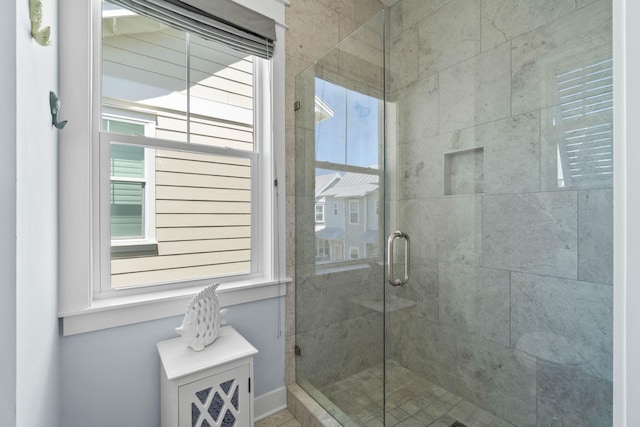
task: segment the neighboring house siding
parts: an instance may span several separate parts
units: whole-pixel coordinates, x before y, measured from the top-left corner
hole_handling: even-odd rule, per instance
[[[246,272],[250,271],[250,239],[251,235],[250,212],[251,201],[250,182],[250,167],[248,161],[218,156],[209,156],[156,150],[156,229],[158,244],[158,255],[111,260],[112,287],[128,286],[162,281]]]

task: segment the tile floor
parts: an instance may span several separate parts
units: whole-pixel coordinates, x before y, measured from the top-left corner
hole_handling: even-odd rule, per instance
[[[277,413],[255,423],[255,427],[300,427],[302,426],[293,416],[289,411],[285,409]]]
[[[411,427],[449,427],[457,421],[468,427],[513,427],[513,425],[496,417],[427,380],[414,374],[397,363],[387,362],[387,373],[386,426]],[[357,374],[316,390],[310,389],[309,384],[303,384],[303,388],[333,414],[342,425],[349,427],[383,427],[382,393],[383,370],[380,366],[365,370]],[[301,426],[286,409],[257,423],[257,427]]]

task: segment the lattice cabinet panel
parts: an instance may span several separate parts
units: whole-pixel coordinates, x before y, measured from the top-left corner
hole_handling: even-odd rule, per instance
[[[179,390],[179,408],[180,426],[199,427],[232,427],[249,425],[249,365],[244,365],[231,370],[181,386]]]
[[[179,337],[157,343],[161,364],[161,427],[242,427],[253,426],[253,393],[252,389],[253,365],[253,357],[258,351],[235,330],[229,326],[221,328],[221,337],[201,352],[196,352],[185,346]]]

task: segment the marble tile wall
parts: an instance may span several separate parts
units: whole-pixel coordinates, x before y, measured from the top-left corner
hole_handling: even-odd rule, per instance
[[[391,104],[387,110],[388,189],[391,225],[408,232],[412,238],[412,278],[404,288],[387,290],[389,294],[414,301],[414,305],[387,315],[387,354],[411,370],[434,381],[464,399],[518,426],[568,425],[611,426],[612,388],[612,179],[563,181],[559,171],[566,128],[557,112],[564,107],[556,76],[611,58],[611,0],[401,0],[389,10],[387,97]],[[458,170],[449,163],[456,153],[475,153],[475,159],[459,155],[460,164],[477,166],[481,151],[482,173]],[[577,121],[576,128],[611,122],[611,110]],[[451,191],[451,182],[460,182],[462,191]],[[473,178],[483,180],[482,185],[468,183]]]

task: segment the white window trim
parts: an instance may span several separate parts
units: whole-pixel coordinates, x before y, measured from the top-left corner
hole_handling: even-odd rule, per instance
[[[99,170],[97,143],[99,139],[101,100],[95,96],[92,88],[100,88],[100,58],[93,53],[100,51],[101,40],[94,32],[101,24],[101,9],[99,0],[85,2],[61,2],[59,6],[59,37],[66,47],[59,52],[60,68],[60,96],[69,125],[60,135],[59,172],[60,185],[59,196],[60,215],[59,237],[59,315],[62,319],[62,334],[68,335],[119,326],[183,314],[187,303],[203,286],[199,285],[179,289],[95,300],[92,286],[100,280],[100,252],[97,247],[99,236],[98,174],[91,172]],[[258,165],[258,169],[274,165],[271,179],[261,180],[256,192],[262,197],[272,198],[280,191],[273,208],[274,215],[261,215],[257,226],[272,234],[257,242],[259,254],[274,253],[273,258],[263,262],[268,271],[266,276],[234,282],[224,282],[219,291],[221,305],[225,306],[283,296],[289,279],[284,277],[285,243],[284,195],[280,189],[284,187],[284,40],[284,26],[276,25],[277,42],[271,62],[272,74],[271,80],[265,77],[263,84],[271,85],[273,97],[271,112],[267,107],[255,119],[256,133],[263,121],[273,123],[272,135],[255,135],[266,140],[261,156],[267,164]],[[277,22],[284,22],[284,4],[276,0],[243,0],[242,4],[272,18]],[[277,179],[278,187],[272,185]]]

